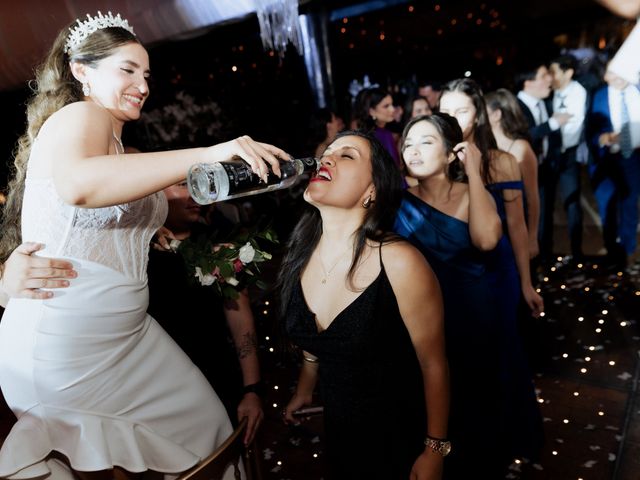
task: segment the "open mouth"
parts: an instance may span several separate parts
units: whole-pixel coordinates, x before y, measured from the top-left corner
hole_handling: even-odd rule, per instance
[[[331,181],[332,179],[331,175],[329,171],[326,167],[320,167],[320,168],[317,172],[312,179],[312,181]]]

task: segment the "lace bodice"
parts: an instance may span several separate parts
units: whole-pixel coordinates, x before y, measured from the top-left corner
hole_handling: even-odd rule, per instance
[[[146,281],[146,273],[149,243],[152,236],[163,223],[166,218],[168,207],[164,194],[160,192],[127,204],[101,208],[78,208],[65,203],[59,196],[51,178],[30,178],[27,174],[22,212],[22,239],[44,243],[47,247],[39,254],[52,257],[70,257],[96,262],[118,271],[128,277]]]

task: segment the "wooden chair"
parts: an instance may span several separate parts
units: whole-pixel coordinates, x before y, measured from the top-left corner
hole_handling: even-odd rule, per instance
[[[217,448],[214,452],[204,459],[196,466],[180,475],[176,480],[220,480],[228,468],[232,466],[236,480],[241,480],[240,463],[244,466],[247,480],[260,480],[261,475],[257,469],[255,454],[244,445],[243,438],[248,422],[245,417],[225,442]]]

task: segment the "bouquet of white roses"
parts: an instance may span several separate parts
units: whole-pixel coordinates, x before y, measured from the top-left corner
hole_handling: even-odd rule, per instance
[[[218,231],[208,234],[202,234],[191,237],[176,244],[174,240],[172,247],[183,257],[189,271],[193,272],[193,279],[201,285],[212,287],[215,292],[226,299],[235,299],[239,297],[239,292],[251,285],[264,289],[268,286],[260,279],[261,272],[258,264],[271,259],[272,255],[260,245],[266,243],[277,244],[278,240],[274,231],[269,226],[263,229],[237,230],[222,238]]]

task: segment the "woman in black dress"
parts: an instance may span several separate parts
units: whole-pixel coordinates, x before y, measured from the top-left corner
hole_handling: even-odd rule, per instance
[[[327,458],[332,479],[408,479],[433,480],[441,478],[443,458],[452,446],[446,441],[448,409],[448,370],[444,348],[442,297],[437,280],[421,253],[408,243],[389,233],[401,196],[401,175],[386,150],[374,137],[356,132],[344,132],[323,153],[320,170],[312,178],[303,198],[313,206],[302,218],[291,236],[279,279],[284,325],[291,341],[301,349],[304,360],[296,390],[284,412],[286,421],[294,422],[292,412],[311,402],[313,391],[318,380],[324,408]]]

